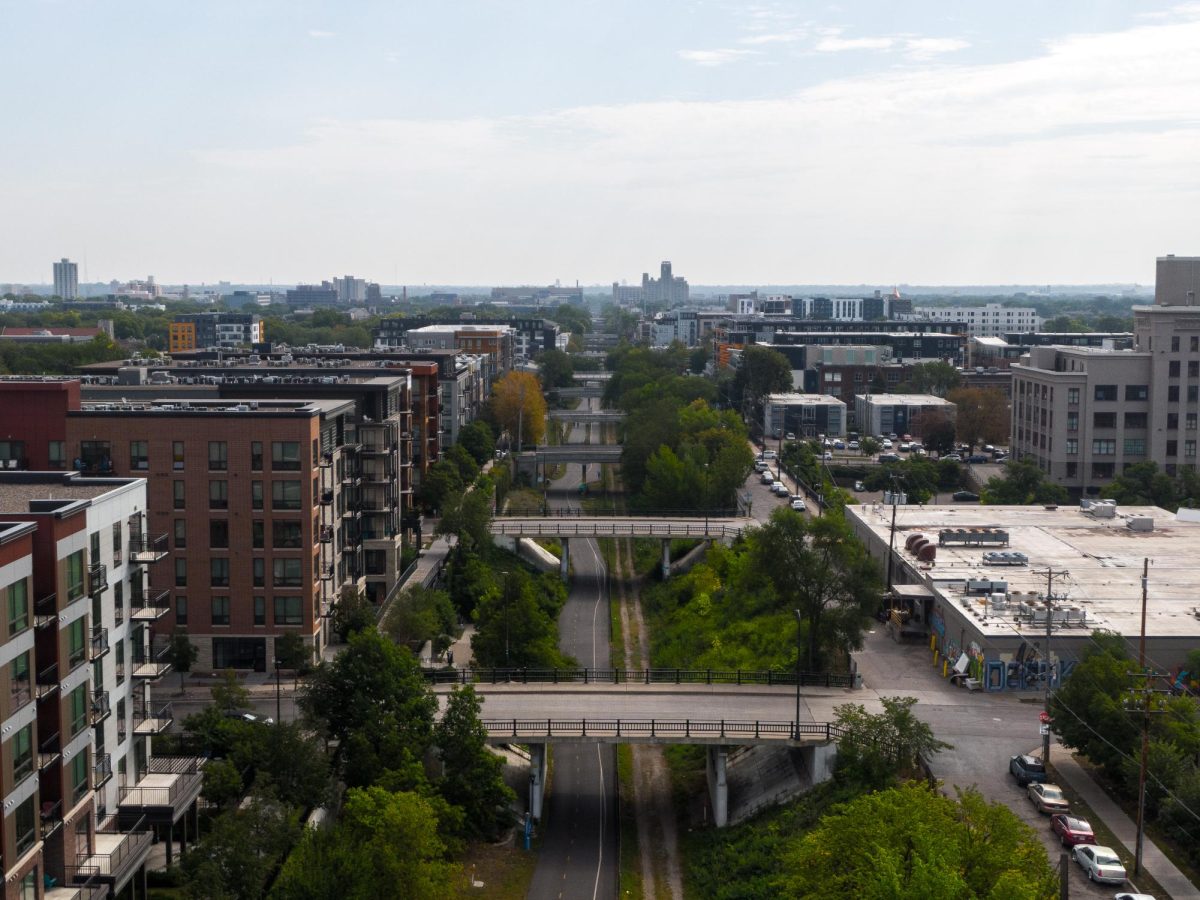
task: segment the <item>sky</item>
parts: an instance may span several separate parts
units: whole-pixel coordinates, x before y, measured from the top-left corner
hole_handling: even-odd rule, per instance
[[[49,282],[52,261],[68,255],[90,281],[155,276],[164,283],[311,281],[347,273],[388,284],[634,283],[665,259],[694,284],[879,283],[943,284],[1152,282],[1155,256],[1200,254],[1200,3],[863,0],[843,4],[688,0],[341,0],[0,0],[5,72],[0,91],[0,282]]]

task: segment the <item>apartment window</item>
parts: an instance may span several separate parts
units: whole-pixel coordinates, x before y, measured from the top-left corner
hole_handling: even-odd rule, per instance
[[[1093,427],[1098,428],[1115,428],[1117,423],[1117,414],[1114,412],[1097,412],[1093,414]]]
[[[187,587],[187,558],[175,558],[175,587]]]
[[[263,467],[263,443],[260,441],[255,441],[251,443],[251,469],[254,471],[262,471]]]
[[[84,661],[86,655],[85,651],[86,617],[79,617],[67,626],[68,644],[68,664],[73,669]]]
[[[1093,455],[1115,455],[1116,449],[1116,442],[1112,439],[1096,439],[1092,441],[1092,451]]]
[[[1080,395],[1080,388],[1069,388],[1067,392],[1067,401],[1069,405],[1076,405],[1079,403]]]
[[[208,468],[212,471],[225,471],[227,468],[228,456],[228,447],[227,442],[221,441],[210,441],[208,444]]]
[[[116,640],[115,649],[115,662],[116,680],[118,685],[123,684],[125,677],[125,639]]]
[[[1118,397],[1118,389],[1116,385],[1096,385],[1094,391],[1094,399],[1097,401],[1116,401]]]
[[[1125,385],[1125,401],[1143,401],[1147,399],[1148,395],[1148,385]]]
[[[265,587],[265,561],[261,558],[254,558],[252,561],[252,570],[253,586],[258,587]]]
[[[262,481],[251,481],[251,488],[252,509],[261,510],[264,508],[264,493]]]
[[[1168,402],[1178,402],[1180,395],[1179,385],[1172,385],[1168,387]]]
[[[272,469],[276,471],[297,471],[301,469],[299,442],[272,442]]]
[[[301,481],[272,481],[273,503],[273,509],[285,509],[296,510],[301,509]]]
[[[1078,412],[1067,412],[1066,425],[1068,431],[1078,431]]]
[[[1145,438],[1125,438],[1123,446],[1124,454],[1128,456],[1135,455],[1145,455]]]
[[[10,711],[14,711],[32,699],[31,690],[32,686],[30,656],[30,652],[26,651],[15,656],[10,665]]]
[[[186,595],[176,595],[175,601],[176,624],[181,625],[188,625],[188,601]]]
[[[185,508],[186,504],[185,493],[185,482],[181,480],[175,480],[173,483],[173,508],[177,510],[181,510]]]
[[[222,519],[211,519],[209,525],[210,536],[209,537],[209,546],[213,549],[228,549],[229,545],[229,524],[228,520]]]
[[[211,480],[209,483],[209,509],[228,509],[228,482],[224,480]]]
[[[70,737],[76,736],[87,725],[88,685],[84,684],[76,688],[68,697],[68,730]]]
[[[1197,413],[1187,413],[1185,419],[1185,426],[1187,430],[1197,430]]]
[[[65,441],[48,441],[48,460],[50,468],[65,468],[66,462]]]
[[[214,587],[229,587],[230,563],[229,558],[212,558],[210,561],[210,585]]]
[[[290,520],[273,520],[272,526],[273,542],[273,547],[283,549],[296,549],[302,546],[302,529],[300,521]]]
[[[148,441],[130,441],[130,470],[149,470]]]
[[[1178,378],[1180,375],[1180,361],[1176,360],[1171,360],[1168,365],[1168,376],[1172,378]]]
[[[1067,438],[1065,444],[1065,451],[1067,455],[1076,455],[1078,452],[1078,440],[1073,438]]]
[[[263,520],[253,520],[252,525],[252,548],[257,549],[263,549],[265,546],[265,528]]]
[[[1196,402],[1200,397],[1200,386],[1194,385],[1189,385],[1187,388],[1187,402]]]
[[[1178,455],[1177,440],[1168,440],[1166,443],[1166,455],[1173,457]]]
[[[1184,440],[1184,457],[1188,459],[1195,459],[1196,455],[1196,440]]]
[[[126,738],[127,706],[125,699],[119,699],[116,705],[116,715],[118,730],[118,743],[123,743]],[[122,759],[120,764],[124,765],[124,759]]]
[[[273,564],[273,585],[277,587],[284,586],[300,586],[302,582],[302,572],[301,559],[274,559]]]
[[[1194,335],[1189,338],[1189,348],[1190,352],[1200,352],[1200,336]]]
[[[1169,477],[1176,477],[1178,469],[1177,464],[1171,463],[1167,463],[1164,467],[1165,474]]]
[[[187,545],[186,519],[176,519],[173,522],[174,542],[176,549],[185,549]]]
[[[1093,463],[1091,477],[1096,478],[1112,478],[1115,472],[1115,463]]]
[[[29,608],[27,579],[23,578],[8,587],[7,592],[7,610],[8,636],[11,637],[29,627]]]
[[[280,596],[274,598],[274,625],[302,625],[302,598],[298,596]]]
[[[1200,377],[1200,361],[1193,360],[1188,362],[1188,371],[1187,373],[1189,378],[1196,378]]]
[[[84,595],[84,551],[80,550],[67,556],[67,602],[73,602]]]
[[[266,623],[266,598],[263,596],[253,596],[253,624],[256,626],[264,626]]]
[[[1170,348],[1171,348],[1170,352],[1180,352],[1180,336],[1172,336],[1171,341]]]
[[[14,786],[33,772],[32,733],[33,727],[31,723],[18,730],[12,740],[13,768]]]
[[[36,844],[37,835],[34,804],[35,796],[31,796],[15,808],[13,816],[16,854],[23,854]],[[34,889],[36,893],[36,875]]]
[[[89,790],[89,755],[86,750],[77,754],[71,761],[71,778],[73,803],[80,802]]]
[[[226,596],[212,597],[211,604],[211,624],[215,626],[228,626],[230,623],[230,598]]]
[[[1178,430],[1178,423],[1179,415],[1176,413],[1168,413],[1166,417],[1166,426],[1167,430]]]
[[[1071,478],[1077,477],[1078,465],[1076,462],[1066,462],[1066,477]]]
[[[185,457],[184,442],[175,440],[172,444],[172,466],[173,470],[183,470],[185,465]]]
[[[118,581],[113,585],[114,593],[114,610],[116,622],[118,626],[123,622],[125,614],[124,603],[124,581]]]

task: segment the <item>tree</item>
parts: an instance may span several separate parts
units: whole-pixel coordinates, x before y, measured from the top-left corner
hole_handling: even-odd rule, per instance
[[[838,778],[859,784],[869,789],[878,789],[894,783],[898,778],[919,776],[921,760],[952,746],[935,738],[931,728],[916,717],[912,710],[917,700],[911,697],[881,697],[884,711],[878,714],[869,714],[861,704],[846,704],[834,708],[836,724],[844,731],[838,742],[837,772]]]
[[[1109,484],[1101,490],[1101,497],[1115,499],[1120,505],[1152,505],[1171,510],[1178,508],[1176,483],[1171,477],[1159,471],[1157,465],[1149,460],[1131,465]]]
[[[297,677],[301,669],[310,666],[312,662],[312,648],[297,631],[288,631],[275,637],[274,655],[280,669],[291,669]]]
[[[436,727],[434,739],[439,751],[443,772],[436,786],[447,801],[462,808],[465,813],[464,821],[470,835],[485,840],[494,840],[512,824],[515,795],[503,780],[503,760],[491,751],[487,743],[488,734],[480,719],[481,699],[470,685],[454,689],[448,698],[443,717]]]
[[[869,617],[879,606],[882,586],[876,564],[867,556],[865,549],[839,517],[825,516],[812,520],[786,508],[776,509],[765,526],[749,533],[751,573],[764,579],[774,598],[773,606],[784,611],[799,610],[806,647],[803,661],[806,671],[821,671],[832,656],[844,654],[860,646]]]
[[[1031,462],[1011,460],[1005,464],[1004,475],[990,478],[982,491],[982,503],[994,505],[1034,505],[1066,503],[1068,496],[1066,490],[1060,485],[1047,481],[1043,472]]]
[[[185,676],[189,673],[198,656],[198,648],[190,641],[186,629],[177,626],[172,633],[167,649],[166,660],[180,674],[180,695],[184,693]]]
[[[956,426],[945,415],[936,413],[929,414],[921,413],[914,417],[910,424],[911,432],[920,438],[922,443],[927,449],[940,453],[944,453],[953,450],[956,436]]]
[[[493,545],[490,531],[492,503],[490,490],[479,489],[453,494],[444,501],[442,515],[436,530],[437,536],[454,535],[460,541],[458,549],[464,552],[484,552]]]
[[[344,641],[348,640],[352,635],[375,625],[376,613],[374,606],[367,598],[365,592],[353,587],[346,587],[342,589],[338,602],[335,604],[331,620],[331,626],[336,634]]]
[[[1058,896],[1057,878],[1036,832],[1001,803],[989,803],[974,789],[960,792],[955,800],[920,784],[909,784],[859,797],[831,811],[786,853],[779,895],[793,897],[918,898],[988,898],[992,900],[1051,900]]]
[[[947,395],[961,384],[961,376],[952,364],[942,361],[915,364],[909,371],[907,379],[903,387],[914,393],[929,394],[949,399]]]
[[[515,568],[507,573],[501,585],[492,584],[478,598],[473,618],[476,623],[476,632],[472,638],[472,652],[477,662],[484,666],[523,668],[562,668],[571,664],[558,648],[557,609],[544,604],[546,596],[523,570]]]
[[[466,449],[460,444],[455,444],[444,451],[444,460],[449,462],[456,466],[461,481],[464,486],[472,484],[479,474],[480,466]]]
[[[250,708],[250,692],[240,681],[236,672],[232,669],[226,669],[221,674],[221,682],[212,686],[210,690],[213,702],[218,708],[224,711],[230,711]]]
[[[871,436],[864,436],[860,442],[860,450],[862,454],[869,457],[873,456],[882,449],[880,441]]]
[[[769,394],[792,391],[793,384],[791,364],[783,354],[776,350],[766,347],[751,345],[742,351],[740,364],[735,374],[733,391],[743,405],[747,405],[753,421],[762,422],[763,399]]]
[[[486,422],[481,419],[476,420],[459,431],[459,443],[462,447],[472,458],[478,466],[482,466],[495,457],[495,438],[491,429]]]
[[[257,776],[254,783],[254,791],[261,796],[272,796],[292,807],[306,809],[322,805],[328,798],[331,785],[330,763],[317,738],[309,733],[298,723],[278,723],[261,731],[261,740],[255,748],[254,768]]]
[[[994,389],[959,388],[949,392],[945,398],[956,405],[956,427],[959,440],[969,445],[1007,443],[1010,433],[1009,401],[1002,391]]]
[[[440,510],[447,497],[462,491],[465,486],[458,466],[447,458],[432,463],[422,479],[418,493],[418,499],[427,510]]]
[[[186,895],[193,900],[260,900],[266,882],[276,863],[293,843],[299,831],[294,815],[278,803],[255,800],[244,807],[226,812],[215,819],[209,832],[197,842],[181,860]]]
[[[444,652],[452,638],[458,633],[457,614],[449,595],[446,591],[429,588],[418,584],[405,589],[395,600],[389,609],[382,626],[383,631],[393,640],[412,649],[418,649],[427,641],[431,641],[436,653]]]
[[[535,361],[538,365],[542,384],[547,391],[557,388],[574,386],[574,367],[572,359],[567,353],[556,349],[545,351],[535,357]]]
[[[242,795],[244,787],[241,775],[235,765],[227,759],[211,759],[204,765],[202,793],[206,800],[221,808],[225,808],[234,804]]]
[[[547,318],[555,322],[573,334],[584,334],[592,331],[592,318],[590,313],[585,307],[571,304],[560,304],[547,312]]]
[[[711,344],[707,344],[694,348],[689,355],[689,369],[694,374],[701,374],[705,371],[712,354]]]
[[[498,426],[524,445],[541,443],[545,433],[546,404],[538,378],[530,372],[511,371],[493,385],[491,404],[492,414]]]

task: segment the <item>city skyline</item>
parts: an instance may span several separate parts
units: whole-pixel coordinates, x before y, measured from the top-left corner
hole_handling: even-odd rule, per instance
[[[0,184],[0,281],[47,283],[52,260],[77,260],[81,283],[153,271],[163,283],[317,281],[348,271],[385,284],[632,283],[667,257],[692,284],[1152,284],[1154,257],[1195,252],[1183,243],[1198,185],[1188,174],[1200,145],[1191,99],[1200,87],[1200,4],[1064,4],[942,11],[933,3],[855,5],[694,3],[566,8],[547,3],[441,5],[225,3],[176,10],[133,1],[102,9],[62,2],[7,5],[15,68],[38,74],[4,99],[23,136],[0,147],[0,166],[13,175]],[[51,37],[64,52],[92,63],[46,68],[34,55]],[[172,61],[151,66],[135,51],[95,56],[103,46],[166,48]]]

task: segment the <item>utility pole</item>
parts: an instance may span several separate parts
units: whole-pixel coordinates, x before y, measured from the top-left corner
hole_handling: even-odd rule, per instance
[[[1070,574],[1067,570],[1054,570],[1051,566],[1043,571],[1032,571],[1036,575],[1046,575],[1047,583],[1045,599],[1046,611],[1046,630],[1044,656],[1045,675],[1044,710],[1046,721],[1043,726],[1045,730],[1043,737],[1043,765],[1048,764],[1050,753],[1050,731],[1049,727],[1051,686],[1051,643],[1054,595],[1053,590],[1053,583],[1055,579],[1064,578]]]
[[[899,491],[898,486],[899,477],[892,473],[891,477],[892,489],[892,513],[889,540],[889,549],[887,563],[887,573],[886,584],[890,599],[893,587],[893,566],[894,544]]]

